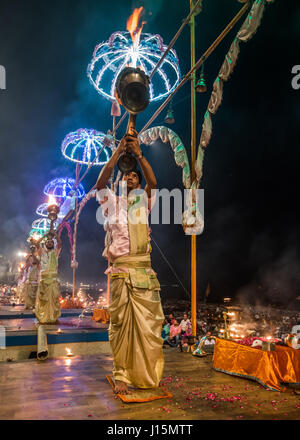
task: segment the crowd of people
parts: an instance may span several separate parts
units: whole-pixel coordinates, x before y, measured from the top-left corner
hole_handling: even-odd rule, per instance
[[[242,339],[248,336],[264,337],[269,335],[275,338],[283,339],[292,332],[293,327],[300,324],[300,310],[288,310],[281,307],[265,306],[256,306],[244,305],[230,306],[222,304],[211,304],[201,304],[197,311],[196,326],[196,341],[208,335],[212,337],[223,337],[226,328],[229,335],[235,339]],[[192,335],[191,320],[188,314],[182,312],[177,303],[176,308],[171,304],[164,304],[164,310],[166,318],[163,325],[162,335],[165,345],[180,348],[190,340],[189,336]],[[188,301],[182,302],[181,306],[188,310],[189,305]]]
[[[0,306],[1,304],[6,305],[12,305],[16,299],[16,290],[17,286],[13,284],[0,284]]]
[[[186,312],[180,322],[177,321],[172,313],[164,320],[162,328],[162,337],[164,341],[164,344],[168,344],[172,347],[178,347],[182,350],[182,345],[187,345],[192,336],[192,327],[191,322]]]

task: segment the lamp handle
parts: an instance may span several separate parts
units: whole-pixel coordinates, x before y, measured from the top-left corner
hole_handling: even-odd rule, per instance
[[[136,119],[137,115],[135,114],[129,113],[129,118],[128,122],[127,129],[126,133],[130,135],[133,135],[132,129],[133,130],[135,129]]]

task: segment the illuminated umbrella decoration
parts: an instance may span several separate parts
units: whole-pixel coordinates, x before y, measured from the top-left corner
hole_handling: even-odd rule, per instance
[[[120,72],[127,66],[138,67],[143,70],[148,77],[167,48],[160,36],[147,33],[140,34],[139,38],[133,42],[129,32],[123,31],[119,31],[112,34],[107,41],[96,46],[90,63],[87,70],[87,75],[91,83],[100,94],[108,100],[115,101],[114,91],[117,78]],[[181,77],[178,58],[175,50],[171,49],[161,65],[152,78],[150,85],[150,101],[158,101],[168,96],[177,86]]]
[[[110,141],[107,135],[93,129],[79,129],[74,132],[69,133],[64,139],[61,146],[61,150],[64,157],[74,162],[89,165],[93,162],[93,165],[104,165],[110,160]]]
[[[47,218],[42,218],[35,220],[32,224],[32,228],[35,230],[40,231],[38,232],[44,234],[49,230],[50,230],[51,221]],[[56,228],[58,224],[56,223],[58,222],[54,222],[53,227]]]
[[[39,229],[34,228],[32,229],[31,230],[29,234],[29,238],[31,237],[36,240],[37,240],[43,236],[43,231]]]
[[[44,189],[44,194],[48,196],[53,196],[57,199],[62,199],[69,198],[74,194],[70,191],[74,191],[76,182],[75,179],[69,178],[56,178],[47,184]],[[83,198],[85,194],[84,188],[82,184],[79,184],[76,190],[76,197],[79,199]]]
[[[39,205],[36,211],[36,214],[40,215],[42,217],[47,217],[48,219],[48,203],[44,203],[40,205]],[[58,214],[58,218],[63,218],[64,216],[64,214],[60,212]]]

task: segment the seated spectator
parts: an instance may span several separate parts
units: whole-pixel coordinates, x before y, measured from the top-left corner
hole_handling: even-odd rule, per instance
[[[163,338],[164,342],[165,343],[169,337],[170,331],[170,326],[167,319],[165,319],[163,323],[161,337]]]
[[[194,345],[195,341],[195,338],[192,333],[192,326],[190,322],[191,321],[189,321],[186,326],[186,330],[182,337],[183,345],[184,347],[188,347],[187,352],[192,351],[192,348],[190,348]],[[182,343],[181,345],[181,352],[182,350]]]
[[[170,312],[168,319],[168,323],[171,325],[174,323],[175,319],[173,314],[171,313]]]
[[[189,318],[188,320],[188,316],[187,313],[185,313],[183,318],[180,323],[181,331],[182,336],[186,331],[187,327],[187,324],[191,324]]]
[[[170,334],[168,339],[167,340],[170,346],[175,347],[179,345],[181,333],[181,328],[179,324],[175,319],[174,322],[170,327]]]

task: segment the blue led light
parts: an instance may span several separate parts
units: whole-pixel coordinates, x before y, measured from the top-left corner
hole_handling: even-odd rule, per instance
[[[48,218],[42,218],[35,220],[32,224],[32,228],[41,232],[44,234],[46,232],[50,229],[51,222],[50,221]],[[59,223],[55,222],[53,224],[54,229],[59,225],[57,224]]]
[[[64,177],[66,178],[57,178],[53,180],[46,185],[44,189],[44,194],[48,196],[52,195],[56,198],[61,198],[63,199],[67,197],[72,197],[72,191],[74,191],[75,185],[75,179]],[[76,197],[80,199],[85,196],[85,191],[83,185],[79,183],[76,193]]]
[[[92,59],[87,69],[87,74],[90,81],[99,93],[107,99],[114,101],[115,99],[114,93],[116,81],[120,72],[127,66],[138,67],[143,70],[148,77],[167,48],[163,43],[162,38],[158,35],[153,35],[146,33],[141,33],[139,44],[133,45],[129,32],[114,32],[107,41],[96,46]],[[152,78],[149,89],[150,95],[150,101],[157,101],[166,97],[175,89],[179,82],[181,76],[178,58],[175,50],[171,49],[161,65]]]
[[[107,137],[104,133],[91,129],[79,129],[74,132],[69,133],[64,139],[61,146],[61,151],[66,158],[74,162],[89,165],[93,162],[93,165],[104,165],[109,161],[110,155],[107,141]]]

